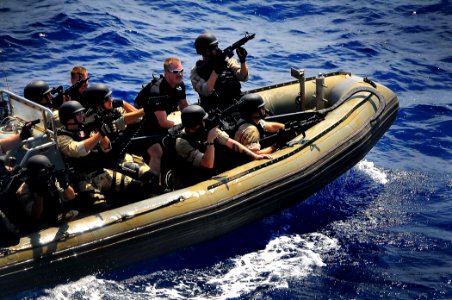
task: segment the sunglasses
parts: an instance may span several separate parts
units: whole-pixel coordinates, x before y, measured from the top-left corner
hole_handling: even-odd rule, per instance
[[[211,50],[218,50],[218,43],[216,43],[209,45],[208,49],[209,48]]]
[[[181,70],[169,70],[169,72],[177,75],[182,74],[184,71],[184,69],[179,69]]]

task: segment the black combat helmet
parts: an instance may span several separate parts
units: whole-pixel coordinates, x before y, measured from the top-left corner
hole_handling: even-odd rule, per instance
[[[64,103],[60,106],[59,110],[59,114],[60,122],[65,125],[66,125],[69,120],[71,119],[75,119],[75,115],[79,112],[83,111],[86,109],[77,101],[72,100]]]
[[[112,91],[104,84],[100,83],[96,83],[91,85],[84,90],[83,94],[83,98],[90,107],[94,107],[94,108],[99,105],[103,105],[103,103],[107,100],[108,100],[112,93]]]
[[[52,90],[47,83],[41,80],[37,80],[39,81],[33,81],[26,85],[24,89],[24,97],[34,102],[39,103],[41,102],[44,95],[48,93]]]
[[[251,93],[252,94],[247,94],[241,97],[240,102],[240,106],[239,110],[243,117],[244,116],[249,116],[254,113],[259,112],[259,109],[265,106],[265,103],[263,99],[260,95]]]
[[[218,45],[218,41],[216,37],[211,33],[204,33],[200,35],[199,35],[195,41],[194,45],[197,52],[197,53],[202,55],[205,50],[212,46],[217,45]]]
[[[202,121],[208,118],[208,115],[202,107],[198,105],[189,105],[183,109],[181,113],[181,117],[182,125],[187,128],[193,128],[202,123]]]
[[[50,171],[53,167],[53,166],[49,159],[45,155],[37,154],[28,159],[26,166],[27,176],[32,177],[36,176],[44,170],[45,171]]]

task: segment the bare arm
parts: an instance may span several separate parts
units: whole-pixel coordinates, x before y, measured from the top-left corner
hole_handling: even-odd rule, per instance
[[[214,71],[213,70],[207,82],[208,88],[208,93],[210,96],[214,90],[215,85],[218,78],[218,74]]]
[[[241,63],[240,73],[243,78],[247,78],[248,76],[248,66],[246,62],[245,63]]]
[[[10,136],[9,136],[1,140],[0,141],[0,153],[3,152],[5,153],[10,150],[19,145],[21,141],[19,134],[15,134]]]
[[[215,151],[214,142],[216,138],[217,138],[219,133],[218,132],[217,127],[213,127],[208,133],[206,150],[200,163],[200,166],[211,169],[214,165],[215,155]]]
[[[187,108],[188,104],[187,99],[181,99],[182,100],[179,100],[178,104],[178,108],[181,112],[186,106]]]
[[[83,145],[85,148],[87,152],[88,152],[95,148],[100,141],[102,140],[102,136],[99,131],[97,133],[82,141]]]
[[[126,101],[123,100],[123,107],[124,109],[127,113],[137,111],[137,108],[131,104]]]
[[[266,120],[265,125],[265,131],[268,132],[276,132],[280,129],[281,129],[285,128],[285,124],[277,122],[267,122]]]
[[[268,154],[263,154],[265,153],[259,154],[255,153],[243,145],[238,142],[234,140],[229,138],[226,144],[227,147],[239,153],[244,153],[251,157],[253,160],[268,159],[272,159],[272,156]]]
[[[70,185],[64,190],[63,195],[66,200],[72,200],[76,197],[74,189]]]
[[[155,111],[154,113],[156,117],[160,127],[170,129],[168,128],[172,128],[174,126],[174,122],[171,121],[167,119],[167,115],[165,111]]]
[[[135,111],[127,112],[127,113],[123,115],[125,124],[131,124],[137,122],[140,118],[144,116],[144,109],[135,109]]]

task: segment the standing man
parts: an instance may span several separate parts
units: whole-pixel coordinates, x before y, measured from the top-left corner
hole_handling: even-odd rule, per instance
[[[168,119],[168,115],[178,109],[181,110],[187,107],[185,85],[183,81],[183,67],[179,58],[172,57],[165,60],[163,65],[164,71],[164,75],[154,79],[141,90],[135,99],[135,106],[139,108],[144,108],[145,114],[144,122],[140,131],[139,136],[156,136],[156,138],[145,140],[134,147],[136,149],[146,149],[145,153],[141,153],[145,158],[149,158],[149,164],[152,170],[156,173],[160,174],[160,163],[163,152],[161,145],[161,139],[167,134],[168,130],[174,126],[174,122]]]
[[[200,100],[200,104],[208,113],[216,108],[224,109],[235,103],[241,97],[241,86],[240,81],[247,81],[249,77],[248,67],[246,62],[247,52],[242,46],[236,49],[240,64],[234,59],[230,58],[222,51],[218,47],[218,39],[211,33],[203,33],[197,37],[194,45],[198,54],[202,55],[202,59],[198,61],[191,71],[190,77],[194,90],[199,93]]]

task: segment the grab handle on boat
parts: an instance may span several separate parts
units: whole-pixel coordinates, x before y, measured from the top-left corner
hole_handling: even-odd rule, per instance
[[[291,68],[291,76],[297,79],[298,79],[300,86],[300,90],[299,94],[296,98],[296,104],[298,108],[299,106],[302,112],[306,109],[305,100],[305,76],[304,69],[299,69]]]
[[[369,98],[372,94],[376,96],[379,102],[379,107],[372,118],[371,117],[370,122],[374,122],[386,107],[386,102],[384,96],[378,91],[375,88],[371,87],[356,87],[358,88],[354,88],[349,91],[343,96],[340,99],[334,106],[326,110],[329,111],[334,109],[337,107],[348,100],[349,99],[354,95],[361,92],[368,92],[370,93]]]

